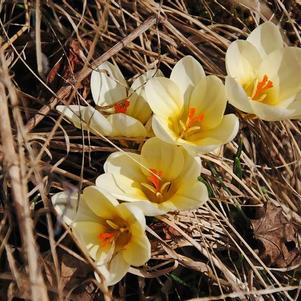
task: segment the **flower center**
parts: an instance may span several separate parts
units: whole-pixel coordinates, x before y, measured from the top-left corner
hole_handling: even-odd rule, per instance
[[[256,79],[244,85],[244,88],[246,92],[250,97],[252,100],[261,102],[265,103],[269,103],[271,101],[267,101],[268,91],[269,90],[274,87],[273,86],[273,82],[269,79],[267,75],[265,74],[260,82],[258,79]]]
[[[130,102],[127,98],[126,100],[121,101],[115,104],[114,105],[115,113],[126,113],[128,108],[130,104]]]
[[[159,170],[152,168],[150,168],[150,175],[146,179],[150,182],[148,183],[141,183],[141,185],[145,188],[145,192],[149,199],[154,202],[159,203],[164,202],[166,198],[166,195],[169,191],[171,184],[171,182],[167,181],[168,182],[164,182],[162,178],[163,174],[163,172]]]
[[[192,134],[196,131],[199,131],[201,127],[200,127],[199,123],[203,121],[205,117],[205,115],[204,113],[196,114],[197,109],[193,107],[191,107],[190,109],[189,107],[188,115],[185,123],[183,120],[179,120],[180,132],[181,132],[180,137],[181,138],[187,138],[188,135]]]
[[[123,246],[128,242],[131,236],[131,235],[127,226],[122,221],[118,221],[106,220],[106,223],[108,227],[107,232],[103,232],[98,235],[98,238],[100,242],[100,245],[102,249],[106,249],[110,247],[114,241],[117,247],[121,247]]]

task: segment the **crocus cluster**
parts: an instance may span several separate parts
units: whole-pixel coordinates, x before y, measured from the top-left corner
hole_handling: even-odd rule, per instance
[[[146,226],[145,216],[155,216],[178,210],[188,210],[198,208],[208,200],[208,193],[205,185],[197,180],[202,168],[200,154],[211,152],[234,139],[239,129],[239,118],[234,114],[225,114],[227,100],[239,110],[258,118],[270,121],[301,117],[301,49],[294,47],[284,47],[279,30],[271,22],[266,22],[254,30],[246,40],[236,40],[229,47],[226,54],[226,67],[228,75],[225,84],[215,75],[206,76],[202,67],[197,60],[190,56],[183,57],[174,67],[168,79],[158,70],[150,70],[136,78],[130,87],[117,66],[106,62],[93,71],[91,77],[91,89],[94,105],[81,106],[75,105],[57,107],[64,117],[77,127],[101,136],[116,137],[139,138],[147,139],[139,154],[121,151],[113,153],[108,157],[104,165],[104,173],[97,177],[95,186],[86,187],[81,194],[62,192],[53,195],[52,201],[57,212],[71,229],[79,245],[95,262],[107,285],[114,285],[125,275],[130,266],[142,266],[151,258],[150,243],[145,232]]]

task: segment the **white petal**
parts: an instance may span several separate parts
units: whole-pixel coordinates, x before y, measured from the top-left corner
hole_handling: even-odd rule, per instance
[[[96,69],[92,71],[91,78],[91,91],[94,102],[98,105],[101,106],[111,105],[127,97],[127,83],[124,78],[118,67],[108,62],[105,62]]]
[[[98,254],[101,252],[100,247],[100,241],[98,235],[106,231],[106,227],[103,224],[87,221],[84,222],[77,222],[73,227],[74,232],[78,239],[79,239],[81,246],[87,250],[89,254],[94,260],[98,260]]]
[[[116,215],[116,211],[115,207],[119,204],[118,201],[108,194],[103,191],[97,186],[89,186],[84,189],[83,194],[83,199],[94,213],[101,218],[105,219],[109,219],[115,216]]]
[[[278,27],[271,22],[265,22],[259,26],[254,30],[251,33],[248,37],[247,40],[255,46],[262,56],[267,55],[274,51],[283,47],[283,41]]]
[[[107,173],[99,176],[97,179],[96,184],[101,190],[106,191],[113,195],[116,198],[120,200],[125,201],[131,202],[136,201],[147,200],[147,198],[143,192],[141,187],[140,182],[136,182],[136,181],[122,175],[118,174],[111,174]]]
[[[195,59],[191,56],[186,56],[179,60],[176,64],[173,69],[171,73],[170,78],[172,80],[176,83],[179,88],[182,95],[186,103],[190,98],[191,93],[194,88],[205,75],[205,73],[200,63]]]
[[[206,186],[202,183],[196,180],[195,181],[187,182],[183,182],[183,186],[182,184],[179,189],[176,193],[170,200],[175,206],[178,210],[186,210],[195,209],[199,207],[205,203],[209,198],[208,196],[208,192]]]
[[[98,222],[99,217],[95,215],[82,199],[82,196],[79,197],[78,193],[64,191],[66,192],[55,193],[51,198],[52,203],[56,211],[66,224],[72,226],[73,223],[77,221],[91,221]]]
[[[145,137],[147,134],[146,130],[142,123],[138,120],[132,117],[122,113],[115,113],[117,114],[112,114],[107,117],[108,122],[110,123],[112,127],[112,131],[110,135],[111,137],[121,136],[134,138],[139,137]]]
[[[182,145],[188,151],[192,153],[196,153],[200,154],[205,153],[212,151],[221,145],[229,142],[234,139],[237,134],[239,127],[239,121],[237,117],[233,114],[228,114],[230,115],[225,115],[222,121],[219,126],[213,129],[201,131],[200,133],[193,135],[188,139],[191,141],[185,141],[186,143]]]
[[[175,133],[175,132],[171,130],[168,126],[168,121],[158,116],[153,116],[152,119],[152,128],[156,136],[160,138],[162,140],[168,143],[171,143],[176,144],[177,142],[178,137]]]
[[[172,80],[166,78],[160,77],[156,77],[158,78],[153,78],[149,80],[145,87],[145,91],[146,99],[155,115],[168,119],[169,118],[176,118],[180,115],[183,105],[183,98],[178,87]]]
[[[142,200],[140,201],[136,201],[132,203],[130,204],[132,204],[138,208],[141,209],[145,216],[158,216],[167,213],[168,210],[161,208],[159,204],[151,202],[148,200]]]
[[[152,114],[152,111],[146,100],[145,95],[145,85],[151,78],[159,76],[163,76],[161,71],[156,69],[152,69],[141,75],[136,79],[134,81],[130,89],[130,104],[127,110],[127,114],[139,120],[144,124],[149,120]]]
[[[226,79],[225,83],[227,99],[228,99],[229,103],[241,111],[252,114],[253,110],[248,96],[242,87],[234,78],[227,76]]]
[[[64,115],[64,116],[67,120],[72,122],[75,127],[81,129],[81,128],[86,129],[86,127],[85,122],[81,121],[83,120],[84,111],[86,110],[86,106],[72,105],[67,106],[59,105],[56,108],[56,110]]]
[[[141,151],[141,156],[144,160],[143,161],[146,166],[151,169],[155,169],[162,172],[162,177],[167,180],[172,180],[178,177],[178,175],[182,172],[184,164],[184,154],[183,149],[173,144],[170,144],[163,141],[156,137],[154,137],[147,140],[144,144]],[[149,176],[151,172],[141,167],[142,172]]]
[[[190,107],[197,108],[197,113],[204,113],[204,119],[202,122],[202,126],[206,128],[213,128],[217,126],[221,121],[223,117],[226,106],[226,99],[225,88],[221,80],[215,76],[209,76],[205,78],[206,82],[205,90],[201,80],[195,88],[192,93],[190,103]]]
[[[121,152],[115,152],[110,155],[107,159],[104,165],[104,171],[107,173],[116,174],[120,174],[134,180],[138,182],[143,181],[145,177],[141,170],[139,163],[141,164],[141,156],[137,154]]]
[[[254,112],[259,118],[264,120],[271,121],[284,120],[288,119],[293,115],[294,111],[295,110],[279,106],[271,105],[266,104],[255,101],[252,104]]]
[[[300,90],[293,102],[287,107],[287,109],[293,111],[292,116],[290,116],[290,119],[301,119],[301,90]]]
[[[233,77],[242,84],[246,83],[255,78],[259,66],[261,62],[261,57],[259,53],[255,47],[248,41],[237,40],[232,42],[229,47],[226,53],[226,59],[225,57],[226,64],[227,74],[232,77]]]
[[[126,274],[130,266],[124,259],[122,255],[122,253],[118,253],[113,256],[113,257],[111,261],[107,264],[97,264],[97,268],[104,277],[106,279],[106,283],[109,287],[115,284],[121,280]],[[100,280],[97,274],[95,274],[97,280],[100,282]]]
[[[279,85],[279,97],[281,102],[291,97],[295,96],[297,92],[301,89],[301,49],[296,47],[288,47],[275,51],[265,58],[261,66],[259,71],[261,76],[267,74],[272,80],[275,85]]]

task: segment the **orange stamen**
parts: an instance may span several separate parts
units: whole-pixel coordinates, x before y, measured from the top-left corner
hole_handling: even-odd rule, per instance
[[[205,114],[204,113],[200,113],[200,114],[195,116],[196,112],[196,108],[192,107],[193,108],[189,108],[188,117],[187,116],[186,127],[188,128],[192,126],[196,123],[198,122],[202,122],[204,120],[205,116]]]
[[[108,244],[111,244],[114,239],[115,235],[113,232],[106,232],[104,233],[100,233],[98,236],[99,239],[101,243],[101,246],[104,247],[108,246]]]
[[[123,102],[119,102],[115,104],[114,105],[115,113],[126,113],[127,110],[130,104],[130,101],[126,99],[127,100],[121,101]]]
[[[161,187],[161,181],[159,177],[161,177],[163,173],[161,173],[163,172],[155,169],[152,169],[151,167],[150,171],[152,172],[150,176],[147,179],[152,183],[156,190],[157,191],[159,191]]]
[[[252,98],[255,99],[256,99],[266,92],[269,89],[273,87],[273,82],[270,80],[269,80],[267,75],[264,75],[262,80],[259,82],[258,83],[254,94]]]

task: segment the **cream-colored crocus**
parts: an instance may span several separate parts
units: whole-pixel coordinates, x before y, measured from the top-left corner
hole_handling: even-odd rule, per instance
[[[201,174],[201,162],[199,157],[191,157],[184,148],[171,144],[163,142],[158,137],[153,137],[146,141],[142,148],[140,155],[131,153],[120,152],[116,152],[110,155],[104,165],[105,173],[99,176],[96,181],[96,185],[101,189],[109,192],[115,197],[120,200],[130,202],[142,209],[145,215],[150,216],[160,215],[170,211],[194,209],[202,205],[208,198],[207,187],[196,179]]]
[[[156,136],[169,143],[181,145],[188,151],[193,154],[207,153],[232,140],[237,135],[239,124],[238,119],[234,114],[225,115],[226,101],[225,89],[222,81],[215,76],[206,76],[202,67],[192,56],[186,56],[179,61],[174,67],[171,73],[170,79],[161,77],[152,78],[146,85],[145,90],[146,98],[154,114],[152,121],[152,127]]]
[[[246,40],[235,40],[229,47],[226,54],[226,67],[228,75],[226,79],[226,87],[227,97],[230,103],[238,109],[246,113],[254,115],[263,120],[271,121],[301,118],[301,49],[296,47],[284,47],[282,38],[278,28],[272,22],[266,22],[259,26],[250,34]]]
[[[149,106],[145,100],[144,86],[148,79],[161,74],[159,70],[150,70],[139,76],[133,83],[130,88],[118,67],[106,61],[91,73],[91,89],[92,95],[96,108],[89,106],[72,105],[68,106],[57,106],[56,109],[61,113],[78,128],[82,128],[88,130],[97,135],[99,134],[112,137],[126,137],[131,138],[144,137],[148,136],[150,126],[147,122],[151,119],[152,112]]]
[[[130,266],[140,266],[146,263],[150,259],[151,253],[150,243],[145,233],[145,217],[140,209],[128,203],[119,204],[117,200],[97,187],[92,186],[85,188],[79,198],[77,193],[71,193],[63,192],[53,195],[52,200],[54,207],[59,215],[72,230],[79,244],[95,261],[97,267],[105,279],[107,285],[113,285],[122,279],[127,272]]]

